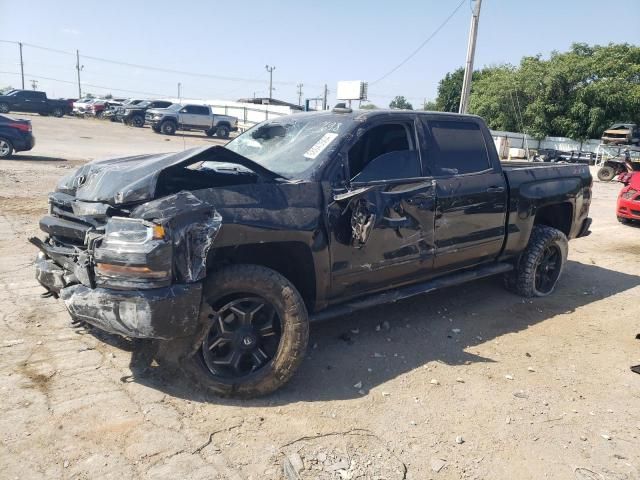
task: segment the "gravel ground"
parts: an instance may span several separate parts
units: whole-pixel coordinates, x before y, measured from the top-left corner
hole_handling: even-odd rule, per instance
[[[592,236],[570,242],[569,262],[557,291],[551,297],[527,301],[504,291],[498,278],[484,280],[312,326],[309,355],[292,382],[271,397],[247,402],[206,397],[167,366],[152,360],[147,347],[103,333],[72,328],[61,301],[41,298],[31,262],[37,252],[25,239],[38,233],[38,218],[46,212],[46,196],[59,177],[89,159],[147,152],[169,151],[217,141],[196,133],[183,137],[166,137],[144,130],[91,120],[31,117],[39,143],[34,150],[0,164],[0,478],[70,478],[311,479],[462,479],[640,479],[640,377],[628,368],[640,362],[640,256],[640,227],[618,225],[613,211],[619,184],[594,183]]]

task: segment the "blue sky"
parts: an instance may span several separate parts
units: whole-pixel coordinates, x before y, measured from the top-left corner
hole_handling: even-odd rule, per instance
[[[456,7],[460,0],[336,0],[310,1],[300,0],[215,2],[198,0],[181,2],[158,0],[152,2],[73,0],[60,1],[0,0],[0,40],[18,41],[73,53],[77,47],[83,55],[229,78],[224,79],[158,72],[83,58],[82,83],[105,87],[83,87],[83,91],[129,96],[177,95],[177,83],[182,82],[183,97],[234,99],[249,96],[268,96],[268,76],[264,64],[274,65],[274,97],[297,102],[296,83],[303,83],[304,98],[319,95],[325,82],[334,93],[337,81],[357,79],[373,82],[397,65],[427,38]],[[616,0],[615,17],[605,15],[606,3],[598,0],[483,0],[475,66],[518,62],[523,55],[548,54],[554,50],[564,51],[574,42],[600,43],[625,42],[640,44],[640,0]],[[413,59],[386,79],[369,87],[371,101],[385,107],[394,95],[404,95],[416,106],[436,95],[437,84],[444,74],[464,64],[471,11],[468,0],[448,23]],[[53,96],[77,96],[75,56],[24,46],[25,83],[37,78],[39,87]],[[8,72],[19,72],[18,46],[0,42],[0,85],[20,86],[20,76]],[[41,77],[63,80],[70,83],[47,80]]]

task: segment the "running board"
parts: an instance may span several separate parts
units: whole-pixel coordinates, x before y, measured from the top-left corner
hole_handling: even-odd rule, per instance
[[[507,272],[513,269],[513,265],[509,263],[495,263],[468,270],[454,273],[418,284],[414,284],[396,289],[351,300],[345,303],[332,306],[310,316],[310,320],[315,322],[349,314],[356,311],[388,303],[392,303],[418,295],[431,292],[443,288],[458,285],[474,280]]]

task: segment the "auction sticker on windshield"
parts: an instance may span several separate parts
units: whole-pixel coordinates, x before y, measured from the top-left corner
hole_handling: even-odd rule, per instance
[[[314,159],[339,135],[336,133],[327,133],[314,144],[304,155],[305,158]]]

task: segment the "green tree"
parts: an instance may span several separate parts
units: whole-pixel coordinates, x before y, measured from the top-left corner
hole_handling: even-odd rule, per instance
[[[9,85],[8,86],[2,87],[0,87],[0,94],[4,94],[14,89],[15,88]]]
[[[390,102],[389,107],[392,109],[400,109],[413,110],[413,107],[409,101],[403,96],[397,96]]]
[[[566,52],[553,52],[547,60],[540,55],[524,57],[518,66],[504,65],[483,68],[473,74],[469,111],[482,116],[493,129],[526,132],[538,138],[549,136],[562,136],[580,140],[588,138],[598,138],[607,127],[617,121],[640,123],[640,47],[628,44],[591,45],[576,43]],[[441,111],[457,111],[462,87],[463,69],[458,69],[447,74],[439,83],[436,105]]]
[[[438,108],[436,101],[425,101],[423,104],[423,110],[426,111],[439,111]]]
[[[374,110],[379,108],[374,104],[372,103],[367,103],[365,104],[360,106],[360,109],[369,110]]]

